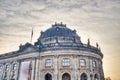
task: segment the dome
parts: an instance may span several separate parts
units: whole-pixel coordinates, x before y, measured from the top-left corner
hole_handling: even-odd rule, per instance
[[[84,51],[88,51],[96,53],[101,55],[102,56],[103,56],[99,49],[91,45],[90,46],[90,42],[89,39],[87,44],[82,43],[79,36],[77,35],[76,30],[72,30],[66,27],[66,25],[61,23],[54,23],[56,24],[52,25],[52,27],[43,32],[41,32],[40,38],[39,36],[37,43],[36,41],[34,45],[38,48],[37,49],[41,51],[54,50],[76,50],[80,51],[78,50]]]
[[[67,28],[65,24],[59,23],[61,24],[55,23],[56,24],[52,25],[52,27],[48,29],[44,32],[41,32],[40,40],[41,39],[47,38],[60,37],[64,37],[73,38],[80,37],[76,34],[76,30],[74,30],[72,31],[71,29]]]
[[[66,46],[70,45],[79,44],[81,43],[80,37],[77,35],[76,30],[72,30],[66,27],[66,24],[58,23],[54,23],[56,24],[52,25],[52,27],[43,32],[42,31],[40,37],[39,37],[37,42],[34,44],[39,47],[42,46],[42,47],[45,46],[49,46],[49,49],[51,45],[53,45],[60,44],[58,46],[60,47],[62,45]]]

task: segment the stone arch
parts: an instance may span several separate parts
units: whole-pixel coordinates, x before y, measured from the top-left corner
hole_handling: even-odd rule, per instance
[[[80,77],[80,80],[88,80],[88,77],[86,73],[82,73]]]
[[[6,69],[4,70],[8,72],[11,68],[11,64],[10,63],[6,63],[4,67]]]
[[[71,80],[71,77],[69,73],[64,73],[62,76],[62,80]]]
[[[9,78],[8,74],[10,73],[11,68],[11,64],[10,63],[6,63],[4,66],[4,70],[3,79],[7,80]]]
[[[98,74],[95,74],[94,77],[95,80],[98,80]]]
[[[15,66],[17,70],[19,66],[19,63],[17,62],[13,62],[11,66],[13,71]]]
[[[52,75],[49,73],[48,72],[45,76],[45,80],[52,80]]]

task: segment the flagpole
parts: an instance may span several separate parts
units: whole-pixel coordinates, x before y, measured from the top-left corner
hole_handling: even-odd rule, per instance
[[[33,28],[32,26],[31,36],[30,43],[32,43],[33,32]]]

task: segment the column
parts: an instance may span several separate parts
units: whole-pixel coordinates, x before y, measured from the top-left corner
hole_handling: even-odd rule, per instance
[[[31,64],[32,68],[31,75],[31,80],[35,80],[35,76],[36,66],[36,58],[35,58],[33,59],[32,60],[32,66]]]
[[[44,63],[42,61],[42,56],[39,56],[39,79],[38,80],[44,80],[44,76],[46,76],[42,74],[42,70]],[[42,78],[43,79],[41,79],[41,78]]]
[[[90,76],[91,80],[94,80],[93,68],[92,64],[92,60],[90,60]]]
[[[36,65],[35,74],[35,80],[39,80],[40,74],[39,76],[40,72],[40,68],[39,70],[40,66],[40,61],[38,57],[37,57],[36,61]]]
[[[77,70],[78,68],[77,69],[77,64],[78,60],[77,62],[77,56],[75,55],[73,55],[73,60],[74,70],[73,68],[74,72],[74,80],[78,80]]]
[[[55,71],[54,75],[55,75],[53,80],[58,80],[58,55],[55,55],[54,64],[54,71]]]
[[[21,60],[18,60],[18,66],[17,70],[18,68],[17,75],[17,79],[15,80],[19,80],[20,70],[21,64]]]

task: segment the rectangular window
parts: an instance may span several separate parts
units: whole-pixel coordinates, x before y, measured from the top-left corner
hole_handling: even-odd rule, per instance
[[[84,59],[80,59],[80,66],[86,66],[86,63]]]
[[[70,60],[68,58],[64,58],[63,60],[63,64],[62,62],[63,66],[69,66],[70,64]]]
[[[51,59],[47,59],[45,63],[46,68],[47,67],[50,67],[52,64],[52,60]]]

